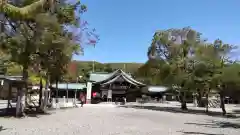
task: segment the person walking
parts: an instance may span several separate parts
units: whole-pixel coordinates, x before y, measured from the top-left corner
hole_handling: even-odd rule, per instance
[[[81,102],[80,100],[81,104],[81,106],[82,108],[85,102],[85,96],[82,94],[80,98]]]

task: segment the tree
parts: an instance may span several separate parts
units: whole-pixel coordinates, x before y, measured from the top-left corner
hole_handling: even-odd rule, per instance
[[[146,73],[152,80],[156,75],[159,81],[160,79],[164,85],[175,86],[172,88],[177,88],[181,96],[182,109],[187,109],[186,105],[186,101],[185,97],[186,93],[197,93],[198,105],[201,106],[206,106],[206,111],[208,111],[208,97],[212,90],[216,89],[219,90],[220,95],[221,99],[221,105],[224,115],[226,112],[224,105],[224,96],[227,91],[228,87],[236,87],[239,80],[239,71],[237,67],[240,65],[231,63],[229,56],[234,46],[228,44],[224,44],[221,40],[217,40],[213,43],[208,43],[204,40],[201,39],[201,34],[189,28],[185,28],[183,29],[172,29],[164,31],[160,31],[155,34],[151,45],[148,51],[149,60],[141,69],[141,73],[145,74],[145,78],[147,78]],[[159,65],[153,72],[148,66],[151,59],[156,65],[157,61],[155,60],[161,60],[166,63]],[[161,72],[164,65],[167,72]],[[202,102],[204,96],[206,99],[206,104]]]
[[[216,87],[220,94],[221,107],[224,115],[226,114],[226,112],[224,100],[224,96],[227,83],[230,81],[233,83],[236,83],[238,79],[236,77],[232,78],[231,76],[228,75],[231,75],[229,71],[230,68],[225,68],[226,64],[229,63],[229,58],[228,56],[230,52],[231,54],[232,49],[236,48],[235,47],[231,45],[227,44],[224,44],[221,40],[217,39],[213,44],[212,51],[213,52],[212,55],[215,60],[214,65],[215,73],[213,79],[214,79],[213,81]],[[233,74],[239,75],[237,70],[232,70]],[[233,79],[229,79],[229,78],[231,78]]]
[[[0,0],[0,12],[4,13],[6,15],[11,18],[18,19],[22,18],[26,18],[32,15],[35,13],[39,12],[39,8],[40,9],[45,5],[53,6],[56,1],[57,0],[40,0],[36,1],[32,0],[24,1],[28,4],[23,7],[18,7],[9,3],[8,4],[8,0]]]
[[[170,29],[162,31],[158,31],[154,34],[152,42],[148,50],[147,54],[150,60],[151,59],[162,59],[166,61],[167,61],[173,57],[175,56],[177,50],[176,45],[182,44],[185,42],[183,41],[195,42],[199,42],[202,40],[200,39],[201,33],[197,32],[189,27],[186,27],[182,29]]]
[[[5,52],[11,55],[11,61],[15,62],[21,66],[23,70],[23,78],[26,82],[28,78],[28,71],[29,67],[37,67],[42,77],[41,73],[46,73],[47,81],[49,76],[50,76],[56,80],[59,80],[64,73],[67,65],[71,59],[73,52],[78,52],[80,42],[77,40],[78,34],[65,28],[68,26],[71,26],[75,28],[79,28],[79,22],[80,18],[77,14],[83,12],[86,8],[78,2],[71,4],[62,1],[61,3],[55,4],[54,11],[57,12],[52,12],[38,14],[35,16],[30,15],[23,19],[18,20],[14,17],[9,20],[11,26],[13,31],[10,35],[7,33],[3,33],[6,35],[4,40],[1,40],[1,46]],[[40,79],[40,89],[42,89],[42,79]],[[25,14],[20,13],[19,17],[20,16]],[[43,8],[40,12],[45,10]],[[24,105],[21,106],[24,107]]]
[[[159,31],[155,33],[151,46],[149,47],[148,54],[150,60],[152,59],[156,59],[164,61],[165,63],[162,70],[163,70],[163,72],[158,72],[158,76],[164,80],[163,82],[169,86],[174,88],[178,88],[180,94],[182,106],[180,107],[183,109],[187,109],[186,102],[186,93],[190,91],[192,87],[193,84],[192,79],[192,72],[190,64],[191,66],[192,60],[189,58],[194,54],[193,49],[200,41],[200,33],[197,32],[188,27],[181,29],[171,29],[164,31]],[[168,71],[166,73],[164,70]]]
[[[5,75],[7,72],[7,71],[9,64],[9,55],[5,54],[4,52],[0,50],[0,73],[1,75]]]
[[[104,70],[103,68],[104,72],[106,72],[110,73],[114,71],[111,66],[110,64],[106,64],[105,66],[104,64]]]
[[[142,78],[143,80],[146,84],[155,85],[166,85],[168,81],[167,82],[169,76],[168,76],[170,71],[170,67],[166,64],[164,60],[154,59],[149,59],[146,63],[139,68],[135,74],[136,77],[138,78]]]

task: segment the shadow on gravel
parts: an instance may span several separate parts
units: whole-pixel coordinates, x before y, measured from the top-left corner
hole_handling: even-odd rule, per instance
[[[240,127],[240,123],[227,122],[219,121],[208,121],[210,122],[202,123],[185,123],[183,124],[191,125],[202,126],[212,128],[230,128],[239,129]]]
[[[0,132],[8,129],[4,128],[3,127],[3,126],[0,126]]]
[[[46,115],[50,115],[54,113],[52,111],[46,112],[42,112],[34,110],[26,110],[25,112],[25,116],[28,117],[34,117],[38,118],[40,116]],[[11,117],[15,117],[16,115],[16,108],[3,108],[5,109],[0,109],[0,117],[7,117],[5,118]]]
[[[60,107],[61,110],[72,109],[79,108],[77,107]]]
[[[75,107],[60,107],[59,109],[51,108],[47,108],[47,111],[46,109],[47,112],[42,112],[32,111],[26,112],[26,116],[31,117],[35,117],[39,118],[39,116],[50,115],[54,114],[55,112],[56,114],[56,109],[58,111],[63,110],[67,110],[77,108]]]
[[[5,108],[1,108],[0,111],[0,117],[12,117],[16,115],[16,114],[15,111],[16,113],[16,108],[7,108],[9,109]]]
[[[228,114],[224,116],[223,117],[221,112],[213,112],[209,111],[207,114],[205,111],[206,110],[195,110],[191,109],[185,110],[181,110],[180,108],[172,107],[165,107],[153,106],[149,106],[133,105],[126,105],[124,106],[119,106],[121,107],[128,108],[143,109],[158,111],[170,112],[177,113],[186,113],[190,114],[205,115],[213,116],[218,117],[236,118],[240,118],[239,116],[232,114]]]
[[[225,135],[223,134],[218,134],[210,133],[196,132],[190,132],[178,131],[183,133],[183,135]]]
[[[237,109],[233,110],[233,113],[238,114],[240,114],[240,109]]]
[[[50,115],[54,113],[46,112],[42,112],[32,111],[30,112],[26,112],[26,116],[29,117],[34,117],[39,118],[41,116]]]

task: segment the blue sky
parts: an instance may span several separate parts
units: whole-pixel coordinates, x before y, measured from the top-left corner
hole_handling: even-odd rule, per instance
[[[240,42],[240,1],[238,0],[81,0],[82,3],[87,5],[88,11],[83,15],[83,19],[87,21],[92,28],[96,28],[97,32],[100,36],[100,40],[95,48],[88,45],[84,45],[84,56],[75,56],[74,59],[83,61],[88,60],[93,60],[101,62],[143,62],[147,61],[147,57],[146,53],[152,39],[153,35],[156,30],[160,30],[172,28],[180,28],[188,26],[202,33],[204,37],[212,41],[217,38],[221,39],[225,42],[238,45]]]

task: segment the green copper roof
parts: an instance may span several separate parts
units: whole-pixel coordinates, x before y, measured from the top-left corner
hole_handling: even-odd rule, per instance
[[[59,83],[58,86],[59,89],[63,89],[66,90],[64,89],[74,90],[78,90],[86,88],[86,84],[84,83],[67,83],[69,84],[65,83]],[[56,84],[53,84],[52,87],[55,88],[56,88]]]
[[[112,73],[91,73],[90,76],[89,80],[92,81],[97,82],[102,81],[108,78],[111,74]]]

